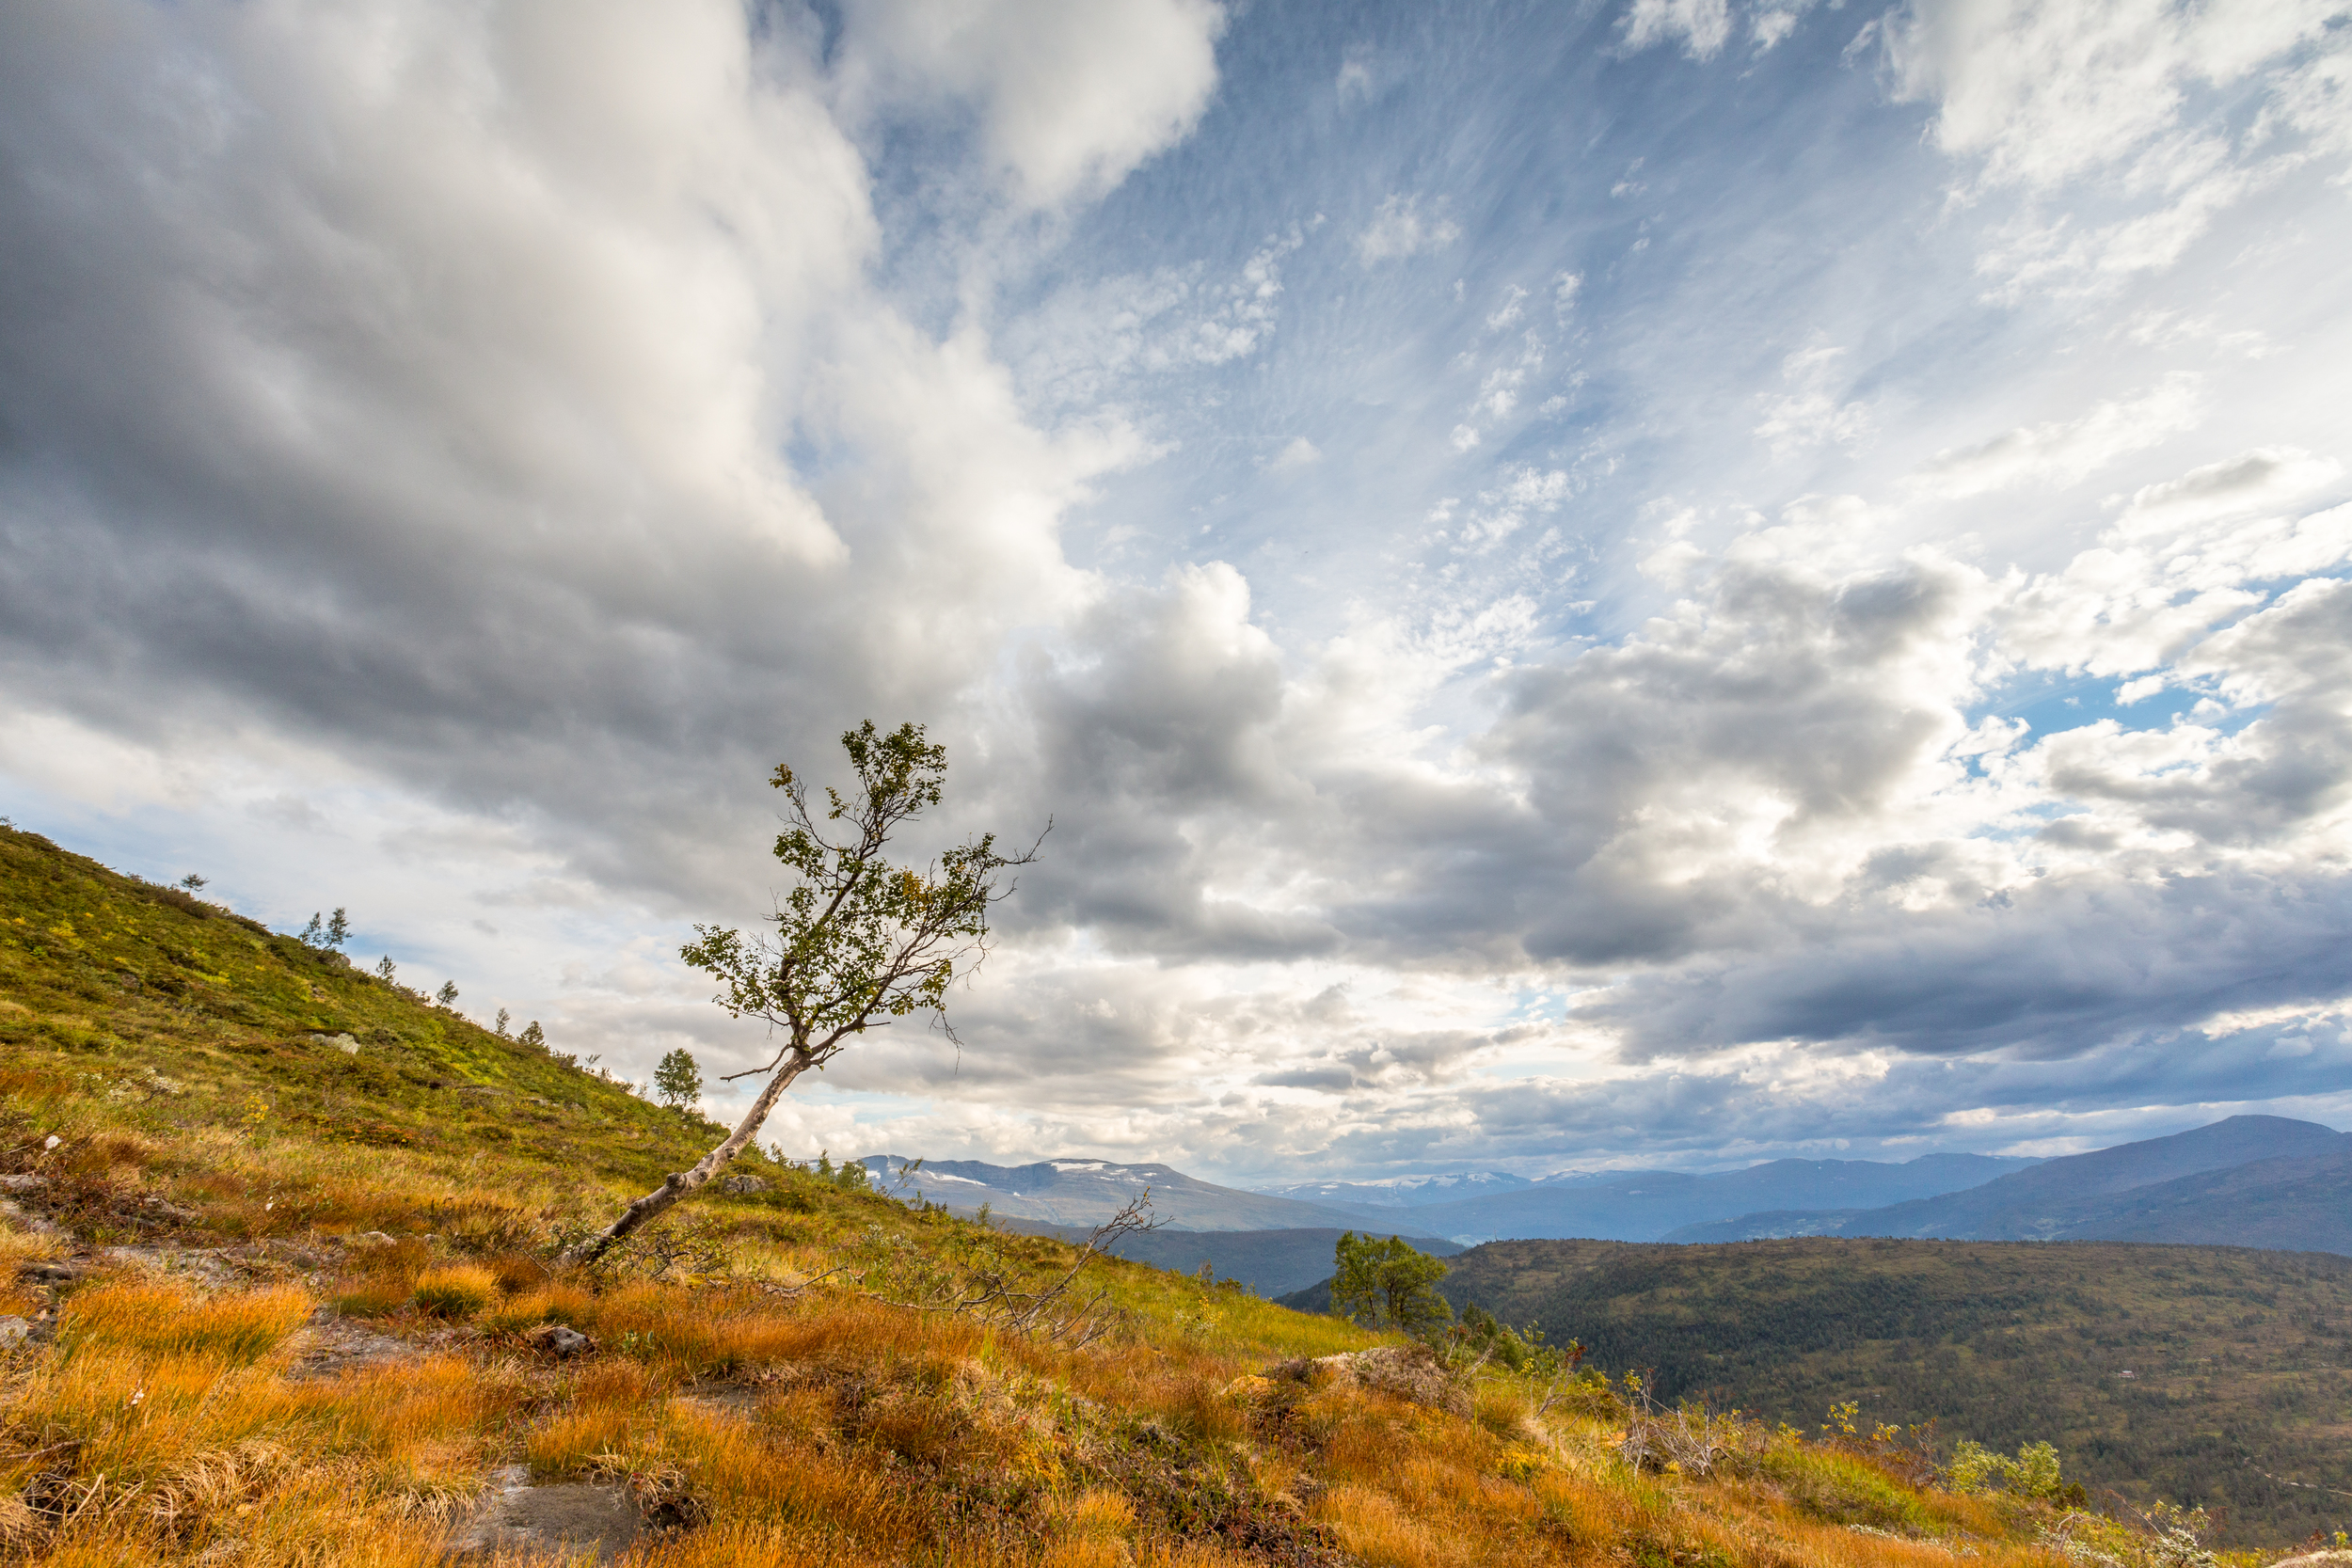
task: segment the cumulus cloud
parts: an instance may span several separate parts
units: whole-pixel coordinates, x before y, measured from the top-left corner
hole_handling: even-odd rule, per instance
[[[963,103],[978,118],[982,151],[1024,203],[1048,207],[1098,194],[1116,184],[1144,160],[1187,135],[1208,103],[1218,79],[1214,47],[1227,22],[1224,8],[1209,0],[1124,0],[1117,5],[1080,0],[987,0],[945,13],[912,0],[865,0],[844,8],[837,91],[864,114],[934,116],[943,101]]]
[[[1527,188],[1387,196],[1359,229],[1239,199],[1273,159],[1251,119],[1216,145],[1217,50],[1250,13],[1172,0],[1077,8],[848,6],[837,27],[727,6],[391,5],[361,18],[295,6],[105,4],[19,8],[0,29],[0,776],[139,865],[205,851],[250,908],[361,905],[370,942],[641,1070],[674,1043],[732,1065],[753,1053],[671,958],[681,920],[755,918],[767,891],[765,770],[781,757],[822,771],[838,729],[866,716],[927,720],[955,756],[947,833],[1056,828],[959,1010],[963,1041],[890,1033],[786,1108],[778,1137],[830,1147],[1033,1155],[1073,1146],[1243,1172],[1292,1163],[1556,1162],[2055,1138],[2161,1108],[2341,1096],[2352,735],[2352,511],[2327,429],[2241,407],[2249,327],[2204,298],[2139,297],[2030,360],[2011,338],[1957,426],[1906,409],[1904,325],[1794,307],[1764,325],[1659,309],[1615,264],[1578,262],[1587,228],[1634,220],[1603,191],[1516,250],[1487,230]],[[2224,39],[2192,17],[2021,7],[1899,18],[1898,63],[1952,167],[1969,255],[2152,216],[2195,230],[2284,159],[2329,147],[2334,39],[2289,17]],[[1747,14],[1760,51],[1787,33],[1778,14],[1641,0],[1624,40],[1719,56]],[[1688,162],[1650,142],[1605,153],[1647,211],[1684,199]],[[2215,153],[2199,93],[2233,82],[2261,100]],[[1387,263],[1454,246],[1466,281],[1447,302]],[[1435,178],[1379,157],[1344,170],[1366,198]],[[2124,117],[2105,152],[2070,118],[2076,87]],[[2274,320],[2264,375],[2328,357]],[[1949,321],[1993,338],[1964,257]],[[2014,568],[1998,542],[2012,514],[2048,535]],[[1788,494],[1756,447],[1828,470]],[[2140,207],[2091,212],[2074,193],[2106,180]],[[1132,541],[1114,569],[1067,539]],[[1753,342],[1809,345],[1746,373]],[[1788,52],[1703,69],[1799,69]]]

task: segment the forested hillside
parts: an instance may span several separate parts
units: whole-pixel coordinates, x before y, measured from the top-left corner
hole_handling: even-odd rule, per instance
[[[2237,1249],[2084,1243],[2019,1243],[1803,1239],[1706,1246],[1541,1241],[1489,1243],[1456,1258],[1443,1290],[1459,1307],[1475,1304],[1510,1322],[1538,1321],[1556,1338],[1578,1337],[1608,1369],[1653,1369],[1662,1397],[1697,1395],[1811,1428],[1834,1402],[1857,1400],[1869,1418],[1902,1424],[1936,1420],[1947,1434],[2006,1448],[2041,1437],[2056,1442],[2070,1475],[2141,1500],[2166,1496],[2227,1511],[2235,1538],[2253,1541],[2341,1528],[2352,1517],[2352,1258]]]

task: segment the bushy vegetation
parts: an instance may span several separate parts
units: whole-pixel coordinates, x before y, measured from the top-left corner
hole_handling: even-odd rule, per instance
[[[625,1196],[702,1151],[710,1130],[528,1045],[193,898],[114,876],[22,833],[0,836],[0,1164],[14,1209],[0,1219],[10,1313],[34,1330],[0,1354],[0,1558],[27,1564],[432,1564],[500,1466],[627,1488],[648,1529],[631,1560],[692,1568],[750,1564],[1325,1565],[1631,1564],[1639,1568],[1926,1568],[1964,1559],[1976,1568],[2188,1568],[2197,1519],[2100,1520],[2041,1487],[2037,1454],[1942,1476],[1915,1445],[1852,1423],[1806,1433],[1677,1403],[1479,1311],[1430,1330],[1431,1345],[1282,1308],[1242,1291],[890,1201],[854,1166],[755,1161],[581,1269],[550,1264]],[[501,1563],[555,1563],[562,1554],[514,1549]]]

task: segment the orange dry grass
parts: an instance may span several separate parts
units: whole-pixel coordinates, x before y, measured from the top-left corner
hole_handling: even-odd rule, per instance
[[[431,1316],[452,1319],[469,1318],[492,1303],[499,1295],[499,1277],[486,1268],[472,1264],[453,1264],[430,1268],[420,1274],[414,1286],[412,1299],[420,1310]]]
[[[1821,1568],[1949,1568],[1955,1560],[1950,1546],[1940,1543],[1859,1534],[1836,1526],[1803,1521],[1785,1523],[1774,1531],[1785,1553],[1792,1560]],[[1973,1543],[1968,1568],[2071,1568],[2068,1560],[2057,1552],[2030,1544]]]
[[[89,1343],[132,1350],[151,1355],[211,1354],[234,1364],[251,1363],[278,1345],[301,1325],[312,1307],[308,1293],[289,1286],[203,1298],[170,1284],[130,1281],[101,1286],[75,1296],[61,1318],[60,1338],[72,1345]]]
[[[1340,1485],[1318,1499],[1311,1516],[1330,1530],[1347,1555],[1374,1568],[1458,1568],[1473,1560],[1462,1537],[1444,1534],[1415,1519],[1385,1494],[1363,1487]]]
[[[544,1323],[559,1323],[580,1327],[596,1317],[595,1298],[589,1291],[576,1284],[553,1283],[527,1289],[488,1309],[482,1319],[483,1326],[494,1332],[520,1330]]]
[[[714,1373],[762,1362],[916,1359],[944,1362],[967,1360],[977,1354],[987,1333],[964,1319],[925,1314],[857,1299],[834,1298],[780,1308],[767,1298],[749,1292],[694,1294],[660,1285],[637,1284],[580,1303],[571,1322],[609,1344],[634,1333],[646,1354],[678,1373]]]

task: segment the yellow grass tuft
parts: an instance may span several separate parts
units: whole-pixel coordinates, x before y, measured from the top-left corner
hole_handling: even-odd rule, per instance
[[[300,1327],[312,1309],[311,1298],[299,1288],[285,1286],[203,1297],[171,1284],[127,1281],[99,1286],[75,1296],[62,1315],[60,1338],[69,1345],[91,1344],[131,1350],[157,1356],[216,1355],[232,1364],[248,1364],[271,1351]]]
[[[430,1316],[453,1320],[469,1318],[499,1298],[499,1279],[489,1269],[474,1264],[451,1264],[429,1269],[419,1275],[410,1298],[421,1312]]]

